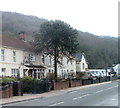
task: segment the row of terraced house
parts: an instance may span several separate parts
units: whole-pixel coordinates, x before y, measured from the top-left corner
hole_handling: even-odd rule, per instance
[[[21,77],[26,76],[30,76],[34,78],[41,79],[46,77],[47,73],[54,73],[54,60],[53,56],[49,55],[46,56],[44,53],[38,54],[34,53],[33,48],[33,47],[30,43],[30,42],[25,40],[26,37],[24,33],[21,33],[17,36],[19,37],[1,36],[0,49],[0,76],[15,76],[15,78],[18,74],[19,72],[20,76]],[[72,60],[73,61],[69,61],[66,56],[64,56],[60,59],[61,63],[62,64],[58,64],[57,71],[58,77],[67,78],[69,74],[70,75],[72,74],[76,75],[77,72],[84,72],[88,70],[88,64],[84,53],[80,53],[82,54],[75,55]]]

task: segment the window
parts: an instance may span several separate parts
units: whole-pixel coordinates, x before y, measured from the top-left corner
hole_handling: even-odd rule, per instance
[[[52,74],[54,72],[53,68],[52,70]]]
[[[3,49],[1,49],[1,61],[5,61],[5,50]]]
[[[45,58],[43,54],[42,56],[41,60],[42,58],[42,62],[44,65],[45,61]]]
[[[29,54],[29,60],[31,61],[35,61],[35,56],[33,54]]]
[[[3,68],[1,69],[2,75],[3,76],[7,75],[6,74],[6,68]]]
[[[69,72],[68,68],[67,71],[68,72]]]
[[[61,63],[63,66],[63,56],[61,59]]]
[[[64,70],[61,70],[62,79],[64,76]]]
[[[18,69],[11,69],[11,74],[13,77],[17,77],[17,75],[19,71]]]
[[[16,51],[13,51],[13,62],[16,62]]]
[[[49,69],[49,72],[51,72],[51,69]]]
[[[83,70],[85,67],[83,62],[83,64]]]
[[[49,57],[49,65],[53,64],[52,63],[52,59],[50,55]]]
[[[67,65],[69,63],[69,59],[67,57]]]

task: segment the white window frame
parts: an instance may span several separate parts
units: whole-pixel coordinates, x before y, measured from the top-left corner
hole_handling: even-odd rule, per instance
[[[6,76],[6,68],[1,68],[1,70],[2,76]]]
[[[84,71],[85,68],[85,63],[82,63],[82,67]]]
[[[1,49],[1,61],[5,61],[5,49]]]
[[[46,56],[42,55],[41,60],[42,64],[45,64],[45,57]]]
[[[31,54],[29,54],[29,57],[30,61],[35,62],[36,60],[36,59],[35,55]]]
[[[13,51],[13,62],[16,62],[16,51]]]
[[[52,58],[53,57],[49,56],[49,65],[53,64],[52,63]]]
[[[61,57],[61,63],[63,66],[64,61],[63,63],[63,57]]]
[[[20,70],[16,68],[12,68],[11,71],[11,76],[16,77],[17,77],[19,71]]]

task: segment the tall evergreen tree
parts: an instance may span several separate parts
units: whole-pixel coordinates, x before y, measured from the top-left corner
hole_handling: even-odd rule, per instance
[[[77,52],[79,44],[78,45],[77,37],[78,33],[77,30],[73,29],[70,25],[64,22],[59,20],[54,20],[56,21],[51,21],[45,22],[40,26],[40,30],[39,31],[34,37],[34,42],[33,44],[36,52],[38,53],[42,53],[42,52],[48,55],[50,55],[54,56],[54,67],[55,75],[55,79],[57,79],[57,64],[59,61],[59,59],[61,55],[66,55],[70,60],[70,56]]]

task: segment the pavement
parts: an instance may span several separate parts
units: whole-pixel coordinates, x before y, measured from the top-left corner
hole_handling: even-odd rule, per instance
[[[112,83],[112,81],[108,81],[110,82],[105,82],[94,84],[87,85],[75,87],[66,89],[59,90],[53,91],[48,92],[40,94],[25,94],[22,96],[15,96],[8,98],[4,98],[0,100],[0,105],[10,104],[11,103],[15,103],[19,102],[32,100],[42,98],[54,96],[61,95],[66,93],[73,92],[76,90],[87,88],[89,88],[95,86],[106,84]]]

